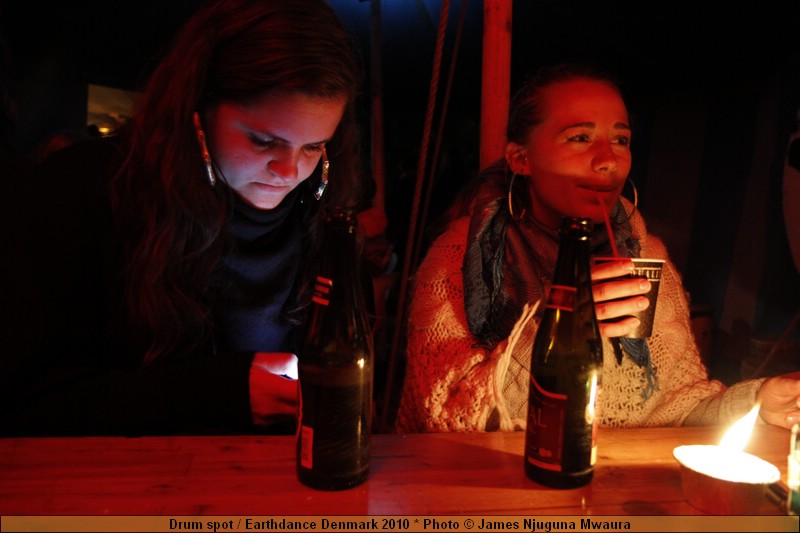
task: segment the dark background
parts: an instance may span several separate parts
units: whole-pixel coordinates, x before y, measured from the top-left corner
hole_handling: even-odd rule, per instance
[[[740,362],[752,356],[754,341],[773,340],[784,331],[800,305],[800,277],[791,257],[782,215],[781,188],[786,145],[795,127],[800,96],[800,1],[705,5],[698,2],[566,2],[559,0],[513,0],[512,89],[541,65],[569,60],[592,60],[612,70],[621,81],[630,108],[634,129],[632,174],[650,230],[664,239],[682,275],[695,309],[710,314],[713,324],[712,371],[724,380],[736,379]],[[200,4],[197,0],[144,1],[120,0],[49,3],[41,0],[4,0],[0,7],[0,29],[11,59],[0,75],[9,84],[18,110],[17,128],[6,136],[14,149],[32,155],[48,136],[63,129],[79,129],[85,126],[87,83],[137,90],[173,33]],[[403,253],[422,136],[441,0],[382,0],[383,84],[388,233],[399,255]],[[467,9],[431,200],[429,219],[438,215],[464,180],[477,171],[480,124],[482,1],[470,0]],[[360,0],[330,0],[362,47],[367,68],[370,60],[370,2]],[[446,40],[442,85],[455,50],[454,37],[462,1],[452,0]],[[369,103],[367,84],[362,104],[368,143]]]

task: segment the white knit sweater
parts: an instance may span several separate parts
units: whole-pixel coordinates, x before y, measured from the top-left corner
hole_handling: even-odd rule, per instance
[[[490,429],[517,430],[524,428],[527,411],[530,353],[539,322],[533,315],[535,301],[526,307],[508,339],[500,343],[491,353],[478,347],[467,326],[461,268],[465,252],[469,219],[465,217],[454,222],[433,244],[415,276],[413,293],[409,311],[406,374],[396,427],[399,432],[479,431]],[[646,382],[643,370],[626,357],[618,364],[609,341],[604,339],[603,381],[599,411],[602,426],[618,427],[727,424],[746,414],[752,406],[762,380],[749,380],[727,388],[721,382],[710,380],[702,362],[691,331],[687,298],[679,275],[662,242],[647,232],[641,217],[637,212],[632,221],[634,234],[641,241],[641,256],[665,259],[654,324],[654,334],[648,341],[658,380],[659,389],[645,400],[642,395]]]

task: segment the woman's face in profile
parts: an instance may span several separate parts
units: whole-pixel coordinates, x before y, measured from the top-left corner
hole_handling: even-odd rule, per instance
[[[544,89],[543,121],[532,130],[524,147],[528,167],[526,173],[530,175],[534,216],[542,223],[551,227],[558,227],[563,216],[588,217],[599,223],[604,219],[597,200],[599,196],[607,212],[611,211],[619,196],[631,167],[630,139],[631,133],[626,107],[620,95],[613,87],[595,80],[579,79],[556,84]]]
[[[276,207],[290,192],[311,175],[319,162],[326,144],[333,136],[342,117],[346,103],[345,98],[320,98],[298,93],[273,93],[247,104],[240,104],[224,101],[209,109],[204,121],[210,154],[222,180],[229,186],[248,204],[256,208],[266,210]]]

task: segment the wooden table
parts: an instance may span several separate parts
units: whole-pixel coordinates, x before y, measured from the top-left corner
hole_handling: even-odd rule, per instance
[[[679,467],[671,453],[680,444],[717,444],[725,428],[658,428],[619,430],[601,428],[598,461],[593,482],[584,488],[557,491],[539,486],[523,474],[523,433],[495,433],[400,435],[374,435],[370,480],[356,488],[339,492],[321,492],[304,487],[296,480],[294,438],[286,436],[0,439],[0,515],[363,515],[460,515],[469,514],[537,516],[552,515],[702,515],[682,498]],[[775,427],[758,425],[746,450],[778,466],[785,483],[790,431]],[[765,497],[761,513],[775,515],[786,513]]]

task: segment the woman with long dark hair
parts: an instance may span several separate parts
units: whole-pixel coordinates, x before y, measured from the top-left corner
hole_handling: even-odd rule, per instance
[[[57,152],[44,163],[31,228],[37,242],[47,301],[42,304],[47,334],[32,347],[29,356],[15,368],[15,386],[4,394],[15,406],[6,410],[5,432],[39,434],[120,434],[248,431],[292,418],[296,411],[295,352],[296,330],[305,305],[303,269],[313,254],[320,224],[318,215],[328,204],[356,205],[361,199],[355,107],[361,68],[354,45],[330,7],[321,0],[215,0],[201,7],[183,28],[151,76],[132,120],[112,139],[87,142]]]

